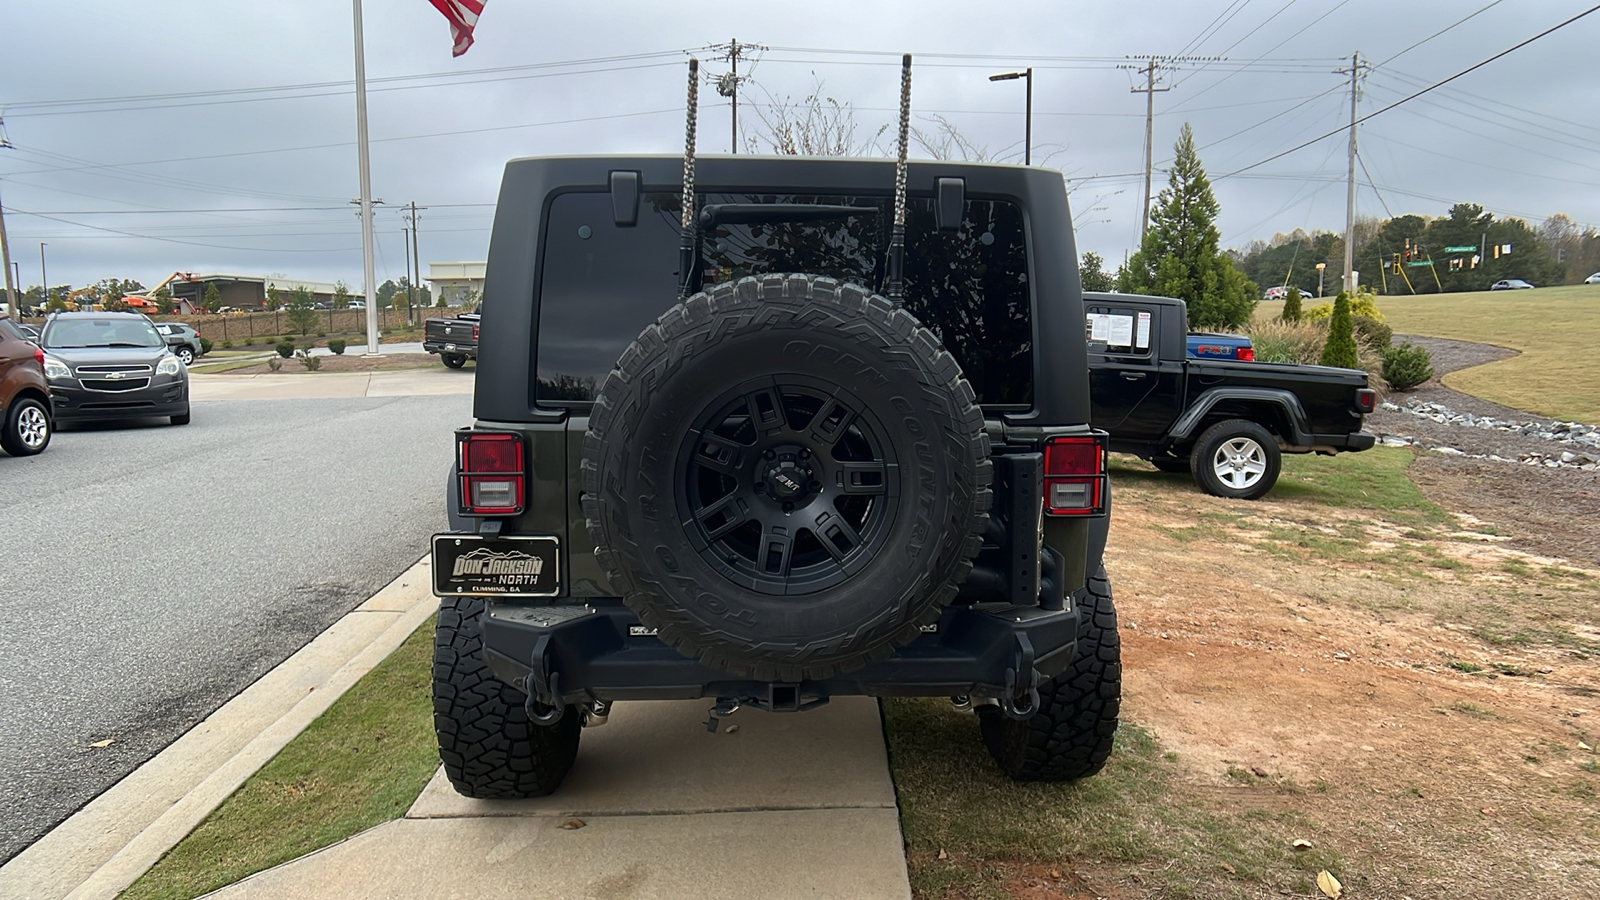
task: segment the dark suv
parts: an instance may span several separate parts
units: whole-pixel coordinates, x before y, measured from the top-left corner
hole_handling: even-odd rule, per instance
[[[173,425],[187,425],[190,420],[188,377],[184,364],[169,351],[166,341],[146,316],[129,312],[69,312],[50,315],[42,331],[45,373],[51,387],[54,416],[59,421],[168,417]]]
[[[50,405],[50,392],[43,370],[44,355],[22,327],[8,318],[0,318],[0,427],[0,447],[13,456],[26,456],[41,453],[49,443],[53,427]]]
[[[581,724],[603,720],[613,700],[713,699],[711,726],[741,706],[799,712],[839,695],[944,696],[979,714],[983,738],[1001,768],[1016,779],[1073,779],[1097,772],[1110,752],[1120,701],[1120,658],[1113,598],[1101,561],[1109,522],[1104,433],[1091,430],[1083,304],[1063,176],[1039,168],[951,163],[910,164],[903,215],[897,215],[894,162],[750,157],[700,158],[692,215],[682,215],[679,156],[516,159],[505,170],[489,255],[473,427],[459,431],[448,499],[452,532],[434,537],[434,591],[442,597],[434,667],[435,718],[444,768],[457,790],[472,797],[524,797],[554,791],[574,761]],[[903,219],[904,254],[889,249]]]

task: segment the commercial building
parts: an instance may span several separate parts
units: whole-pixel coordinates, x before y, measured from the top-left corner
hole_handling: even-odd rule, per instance
[[[431,262],[426,280],[431,283],[435,299],[442,297],[448,306],[462,306],[468,296],[481,299],[485,278],[486,262]]]

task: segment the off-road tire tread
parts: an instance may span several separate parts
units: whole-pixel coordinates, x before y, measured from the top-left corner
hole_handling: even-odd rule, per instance
[[[1040,710],[1025,722],[1007,718],[992,708],[980,711],[980,732],[994,760],[1007,775],[1018,781],[1068,781],[1092,776],[1102,768],[1112,752],[1120,708],[1121,680],[1120,639],[1110,582],[1103,567],[1088,581],[1088,589],[1078,607],[1080,621],[1074,663],[1065,671],[1040,687]]]
[[[661,640],[710,666],[755,680],[795,682],[832,677],[889,657],[897,648],[915,640],[955,597],[981,547],[991,501],[992,466],[982,410],[958,363],[938,338],[905,309],[859,285],[807,274],[770,274],[717,285],[669,308],[625,351],[599,391],[590,416],[581,465],[584,513],[602,571],[645,626],[656,629]],[[892,335],[904,351],[898,364],[919,371],[925,397],[947,405],[944,414],[967,457],[959,466],[969,477],[952,479],[952,512],[945,524],[948,549],[935,549],[946,560],[937,589],[929,592],[923,579],[910,580],[893,604],[904,613],[889,634],[865,641],[860,629],[815,636],[802,647],[764,647],[758,659],[739,653],[740,639],[705,625],[660,600],[666,595],[648,573],[626,564],[619,549],[633,538],[601,505],[602,475],[595,462],[635,383],[654,385],[707,344],[741,328],[759,327],[774,316],[850,331],[865,328]]]
[[[458,793],[475,799],[516,799],[548,795],[557,789],[575,761],[581,729],[581,712],[571,705],[554,726],[539,726],[529,721],[524,706],[525,694],[496,678],[485,662],[481,625],[486,606],[483,598],[443,597],[436,627],[432,675],[435,728],[444,771]]]

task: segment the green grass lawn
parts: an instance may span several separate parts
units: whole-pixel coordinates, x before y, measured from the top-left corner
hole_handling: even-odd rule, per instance
[[[1387,296],[1379,298],[1380,308],[1397,333],[1423,335],[1492,344],[1521,351],[1521,356],[1446,375],[1445,385],[1511,407],[1565,420],[1600,423],[1600,368],[1593,364],[1594,349],[1600,345],[1600,285],[1579,285],[1528,290],[1416,296]]]
[[[405,814],[439,764],[433,732],[430,670],[434,622],[430,618],[404,644],[357,683],[123,894],[121,900],[188,900]]]

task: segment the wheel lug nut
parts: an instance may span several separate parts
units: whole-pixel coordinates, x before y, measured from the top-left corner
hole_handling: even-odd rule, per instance
[[[766,459],[776,459],[776,453],[773,449],[768,449],[764,455]]]

